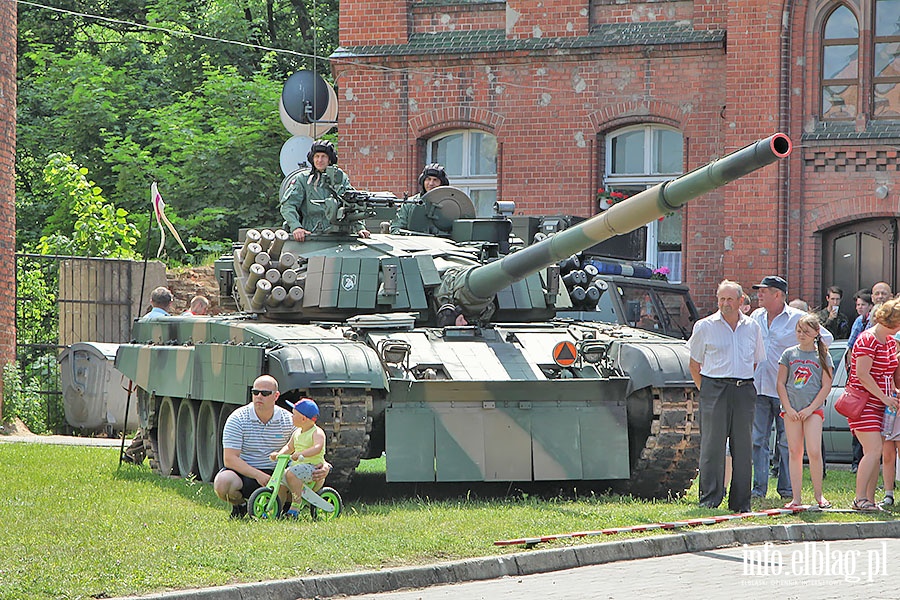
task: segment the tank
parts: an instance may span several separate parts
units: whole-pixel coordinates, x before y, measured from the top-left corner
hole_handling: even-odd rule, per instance
[[[557,311],[572,309],[572,302],[560,275],[560,262],[602,240],[632,230],[681,207],[691,199],[789,155],[792,144],[786,135],[776,134],[678,178],[645,191],[539,243],[521,248],[509,245],[509,219],[452,219],[441,236],[373,234],[369,240],[348,235],[349,226],[393,200],[361,191],[346,195],[333,223],[339,231],[295,243],[283,229],[250,229],[217,270],[241,312],[215,317],[176,317],[135,323],[132,343],[119,346],[115,366],[137,384],[142,433],[152,468],[164,475],[193,475],[209,482],[222,464],[221,432],[230,411],[248,402],[250,384],[261,372],[275,376],[285,401],[309,395],[321,406],[319,423],[327,433],[327,458],[334,466],[328,485],[345,486],[361,459],[385,455],[388,482],[612,481],[618,489],[641,497],[662,498],[681,495],[697,473],[699,450],[699,415],[685,341],[620,324],[556,318]],[[437,205],[460,205],[440,188]]]

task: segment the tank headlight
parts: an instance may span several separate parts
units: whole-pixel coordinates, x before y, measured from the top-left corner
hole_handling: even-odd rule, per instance
[[[608,345],[604,343],[593,340],[586,340],[581,344],[580,355],[583,357],[584,361],[590,364],[597,364],[601,362],[606,358],[608,351]]]
[[[389,340],[385,340],[381,346],[381,353],[383,360],[387,363],[397,364],[405,362],[410,353],[411,347],[409,343],[403,341]]]

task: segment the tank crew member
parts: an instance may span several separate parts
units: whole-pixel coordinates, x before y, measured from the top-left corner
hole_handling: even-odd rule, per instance
[[[280,394],[277,381],[271,375],[262,375],[254,380],[251,392],[251,403],[238,408],[229,416],[223,429],[223,452],[224,466],[214,478],[213,486],[218,497],[232,505],[232,518],[240,518],[247,514],[246,500],[256,489],[267,485],[276,465],[270,458],[271,453],[278,450],[289,441],[294,430],[291,413],[275,404]],[[322,481],[332,468],[327,462],[321,462],[312,473],[314,481]],[[290,503],[285,501],[283,513],[289,509]]]
[[[734,512],[750,511],[751,473],[751,426],[753,419],[756,397],[753,381],[753,374],[757,364],[764,362],[766,357],[761,328],[755,321],[740,311],[743,291],[740,284],[724,279],[717,288],[718,311],[696,322],[688,346],[690,354],[690,370],[692,378],[699,391],[701,435],[700,440],[699,484],[699,505],[716,509],[724,499],[725,449],[728,438],[732,457],[732,475],[728,506]],[[735,349],[747,349],[753,351],[743,352]]]
[[[144,321],[153,320],[170,315],[170,311],[173,300],[173,296],[170,290],[162,285],[152,290],[150,298],[151,310],[140,319]]]
[[[436,323],[438,327],[457,326],[465,326],[469,324],[460,307],[454,304],[447,303],[440,306],[436,314]]]
[[[394,219],[391,223],[390,229],[390,233],[395,234],[402,233],[402,230],[408,230],[411,214],[416,205],[415,201],[419,200],[424,195],[434,189],[441,186],[449,186],[449,180],[443,166],[437,163],[431,163],[424,168],[418,179],[419,190],[417,194],[400,206]]]
[[[295,240],[301,242],[310,234],[328,233],[332,230],[332,220],[339,206],[339,200],[345,192],[354,189],[346,173],[336,166],[338,158],[332,143],[326,140],[318,140],[313,143],[307,156],[311,168],[301,170],[289,184],[280,201],[280,211]],[[354,230],[359,237],[368,238],[370,234],[360,220],[354,224]]]

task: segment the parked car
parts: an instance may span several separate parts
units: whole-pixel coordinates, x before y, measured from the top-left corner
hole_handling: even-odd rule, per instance
[[[834,341],[829,348],[835,367],[831,390],[826,401],[823,429],[823,438],[826,461],[830,463],[852,463],[852,437],[846,417],[836,412],[834,408],[835,401],[843,392],[848,376],[848,370],[844,360],[848,340],[843,339]]]

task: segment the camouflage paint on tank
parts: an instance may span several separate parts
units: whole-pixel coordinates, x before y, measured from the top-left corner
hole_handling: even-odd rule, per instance
[[[387,481],[484,481],[622,479],[629,476],[625,395],[626,377],[604,380],[574,379],[546,381],[444,381],[394,382],[390,406],[386,409]],[[589,401],[574,398],[599,398]]]
[[[369,389],[385,389],[389,383],[374,350],[345,338],[341,329],[255,322],[246,318],[240,320],[233,317],[193,318],[171,317],[167,319],[135,323],[135,338],[144,343],[120,345],[115,366],[142,388],[155,395],[200,400],[221,400],[230,404],[247,403],[249,386],[260,373],[267,372],[275,376],[283,390],[319,387],[355,387]]]

